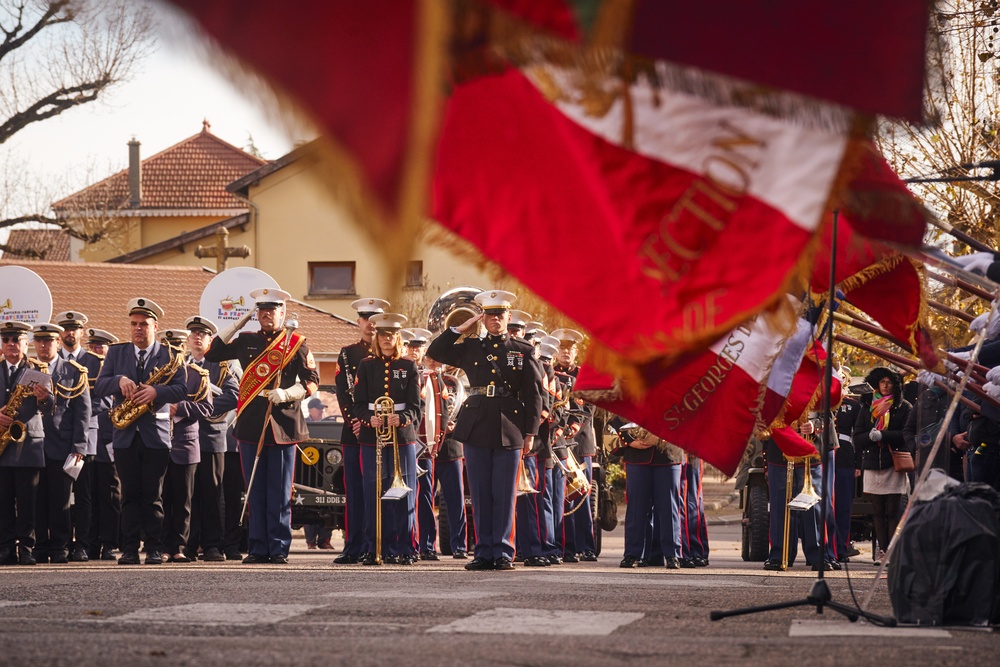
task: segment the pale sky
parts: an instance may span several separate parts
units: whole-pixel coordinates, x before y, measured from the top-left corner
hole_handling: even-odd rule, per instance
[[[126,167],[128,155],[127,142],[134,137],[141,142],[141,156],[147,158],[201,131],[203,118],[210,122],[212,133],[237,147],[246,148],[250,137],[266,159],[275,159],[288,152],[297,142],[314,138],[310,136],[288,137],[281,123],[270,121],[254,100],[245,98],[227,79],[194,53],[194,49],[167,35],[159,35],[155,51],[140,66],[131,80],[111,93],[109,97],[70,110],[20,131],[0,149],[14,158],[18,168],[45,179],[65,184],[57,195],[64,196]]]

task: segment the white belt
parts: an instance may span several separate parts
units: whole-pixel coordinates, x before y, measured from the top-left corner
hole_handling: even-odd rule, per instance
[[[852,442],[852,437],[846,434],[839,434],[839,439],[847,442],[850,443]]]
[[[406,403],[394,403],[394,411],[401,411],[406,409]],[[376,410],[376,406],[373,402],[368,404],[368,409],[374,411]]]

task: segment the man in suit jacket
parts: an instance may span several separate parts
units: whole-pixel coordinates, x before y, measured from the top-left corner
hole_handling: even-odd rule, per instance
[[[44,465],[43,428],[37,402],[44,392],[37,389],[23,399],[15,416],[6,414],[6,408],[15,392],[18,381],[28,368],[38,368],[38,364],[27,358],[27,334],[32,327],[24,322],[7,321],[0,324],[0,340],[2,344],[2,354],[0,378],[0,400],[5,408],[0,413],[0,432],[9,432],[12,422],[17,421],[23,424],[24,439],[20,442],[10,442],[0,456],[0,565],[35,565],[35,560],[31,552],[35,545],[35,521],[36,501],[40,472]]]
[[[98,413],[95,407],[94,385],[101,368],[102,358],[90,352],[83,347],[88,317],[79,311],[65,311],[54,316],[55,324],[63,329],[59,336],[61,343],[58,352],[59,357],[84,366],[87,370],[91,401],[91,415],[88,431],[87,447],[82,468],[73,484],[74,501],[72,511],[73,540],[69,557],[71,562],[84,562],[89,560],[90,552],[99,557],[99,543],[91,531],[93,521],[95,469],[94,462],[97,451]]]
[[[47,365],[47,370],[52,378],[52,386],[45,399],[39,402],[44,428],[45,467],[41,474],[37,504],[35,559],[42,562],[67,563],[72,532],[70,502],[74,489],[74,478],[63,468],[66,463],[82,464],[88,448],[88,435],[91,413],[91,404],[87,368],[70,359],[62,359],[58,353],[62,330],[61,326],[45,323],[33,327],[35,352],[38,361]]]
[[[198,315],[188,318],[185,326],[189,333],[186,343],[190,354],[188,363],[202,368],[208,372],[214,408],[210,416],[199,419],[199,436],[201,459],[196,471],[195,492],[192,504],[191,532],[189,542],[192,552],[201,546],[205,562],[223,562],[227,559],[223,553],[223,483],[227,442],[228,417],[237,404],[240,375],[237,362],[211,362],[204,357],[218,328],[213,322]]]
[[[149,299],[135,298],[127,304],[130,321],[131,342],[110,347],[96,384],[97,396],[114,396],[116,407],[127,399],[136,405],[150,405],[149,409],[131,423],[114,431],[112,441],[116,459],[115,464],[122,484],[122,554],[118,562],[124,565],[139,564],[140,534],[146,535],[147,564],[162,564],[162,528],[163,520],[162,489],[171,447],[169,404],[184,400],[187,393],[183,373],[169,374],[154,385],[148,383],[155,369],[167,367],[171,362],[171,352],[154,340],[159,320],[163,315],[163,309]]]

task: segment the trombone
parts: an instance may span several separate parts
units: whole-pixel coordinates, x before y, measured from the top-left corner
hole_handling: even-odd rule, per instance
[[[396,500],[404,498],[411,490],[402,479],[396,427],[388,425],[388,418],[394,414],[395,408],[393,399],[386,395],[375,400],[375,415],[380,418],[381,424],[376,430],[376,469],[375,473],[376,495],[375,519],[376,523],[375,550],[375,558],[376,564],[382,565],[382,500]],[[394,476],[389,489],[382,493],[383,448],[387,446],[392,446],[394,455]]]

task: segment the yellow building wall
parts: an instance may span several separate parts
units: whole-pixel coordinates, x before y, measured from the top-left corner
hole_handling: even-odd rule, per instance
[[[258,207],[260,224],[258,228],[257,251],[254,265],[270,275],[295,298],[352,320],[357,316],[349,303],[360,296],[376,296],[386,298],[401,291],[402,285],[390,285],[388,267],[365,231],[354,225],[324,187],[311,178],[308,161],[295,162],[267,177],[249,191],[250,200]],[[429,304],[440,294],[429,291],[438,288],[442,291],[462,284],[488,288],[491,282],[482,272],[467,263],[455,258],[443,249],[422,244],[417,247],[412,259],[422,261],[427,293],[423,298],[407,289],[405,301],[422,300]],[[309,262],[339,262],[356,261],[355,284],[356,294],[333,298],[309,295]],[[425,326],[425,322],[413,322],[413,326]]]
[[[142,222],[140,218],[123,218],[115,219],[114,224],[107,237],[96,243],[86,244],[80,251],[80,257],[82,261],[91,262],[100,262],[137,249],[141,247],[141,230]]]

